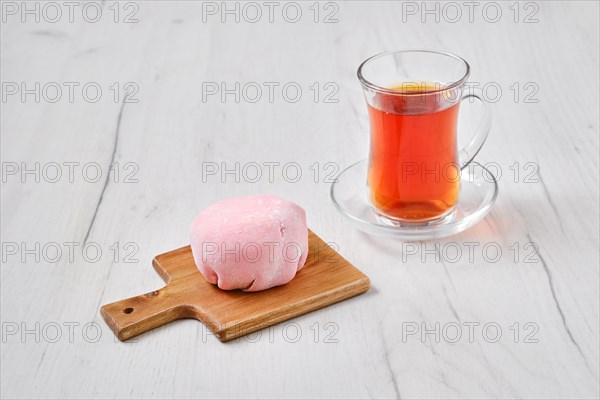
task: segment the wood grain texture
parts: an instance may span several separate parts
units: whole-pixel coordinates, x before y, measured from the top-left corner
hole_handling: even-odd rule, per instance
[[[126,340],[152,329],[181,318],[194,318],[204,322],[221,341],[228,341],[289,319],[363,293],[370,287],[370,280],[310,230],[309,233],[309,253],[304,267],[290,283],[259,292],[225,291],[206,281],[195,265],[190,245],[155,257],[153,261],[154,268],[167,284],[163,288],[138,296],[105,305],[101,309],[102,316],[120,340]]]
[[[57,260],[4,252],[0,272],[0,311],[4,336],[0,344],[0,397],[10,399],[153,399],[263,399],[358,398],[403,399],[597,399],[600,395],[599,252],[600,54],[599,1],[480,1],[469,18],[468,1],[340,1],[319,13],[320,23],[314,23],[313,1],[300,2],[303,20],[293,24],[282,20],[283,3],[275,7],[273,24],[264,6],[261,21],[252,23],[216,14],[203,22],[202,1],[121,1],[120,20],[132,12],[131,2],[138,6],[137,23],[114,23],[114,1],[101,2],[104,18],[96,24],[81,19],[83,3],[75,7],[73,24],[64,6],[60,22],[35,22],[35,16],[8,15],[0,25],[1,81],[18,83],[77,82],[74,101],[69,103],[67,86],[56,103],[13,95],[0,103],[0,153],[3,165],[80,162],[70,182],[66,166],[58,183],[10,174],[0,186],[2,244],[59,244],[64,254]],[[496,97],[493,82],[501,87],[502,95],[493,104],[493,128],[476,161],[500,167],[500,194],[490,214],[475,227],[449,238],[413,244],[371,237],[351,228],[330,201],[328,176],[367,156],[369,141],[368,113],[356,74],[359,63],[378,52],[409,48],[450,51],[466,59],[472,67],[471,83],[489,84],[489,97]],[[189,242],[189,223],[200,210],[223,198],[264,193],[286,197],[305,208],[309,226],[369,277],[373,286],[367,293],[229,342],[225,346],[199,321],[178,320],[121,344],[97,312],[102,305],[165,285],[149,267],[154,257]],[[202,101],[203,82],[227,83],[227,88],[254,82],[263,87],[262,99],[254,103],[216,95]],[[220,171],[250,163],[280,163],[270,179],[266,166],[258,183]],[[424,4],[430,9],[462,10],[462,18],[454,23],[418,12],[403,19],[403,9]],[[88,81],[100,84],[104,94],[97,104],[82,100],[81,89]],[[290,81],[302,86],[302,97],[296,104],[283,100],[280,88]],[[82,166],[94,162],[101,166],[103,174],[98,182],[82,179]],[[490,322],[503,328],[498,343],[482,336],[482,327]],[[123,102],[127,82],[137,83],[136,103]],[[292,161],[301,165],[302,178],[294,182],[293,167],[285,177],[281,168]],[[126,162],[137,165],[136,182],[124,182]],[[219,173],[202,180],[204,164],[218,165]],[[457,343],[446,340],[456,322],[463,330]],[[430,329],[448,327],[447,334],[420,336],[422,328]],[[277,82],[272,103],[263,82]],[[337,4],[336,23],[321,23]],[[119,163],[119,179],[106,174],[112,163]],[[62,243],[77,243],[72,260]],[[30,11],[38,2],[6,1],[1,6],[26,3]],[[487,22],[495,16],[497,5],[503,10],[499,22]],[[403,338],[407,324],[420,332]],[[537,8],[536,23],[523,22]],[[94,260],[94,245],[102,249],[102,257]],[[467,324],[477,324],[471,341]],[[89,247],[91,257],[83,258],[83,244]],[[111,85],[120,87],[116,102]],[[92,3],[86,14],[95,16]]]

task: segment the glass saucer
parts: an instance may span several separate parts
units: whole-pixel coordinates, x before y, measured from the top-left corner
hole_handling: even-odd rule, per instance
[[[374,208],[369,199],[369,189],[366,183],[368,160],[362,160],[348,167],[340,173],[332,185],[330,192],[333,202],[340,212],[352,222],[355,227],[369,234],[392,237],[404,240],[423,240],[446,237],[463,231],[474,225],[485,217],[490,210],[498,194],[498,185],[496,179],[487,169],[475,162],[471,163],[461,171],[461,189],[459,202],[452,211],[441,219],[429,222],[398,222],[382,216]]]

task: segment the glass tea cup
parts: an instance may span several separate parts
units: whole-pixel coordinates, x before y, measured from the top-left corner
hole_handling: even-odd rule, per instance
[[[368,182],[371,204],[379,215],[394,222],[411,223],[426,223],[443,219],[452,213],[460,198],[460,172],[472,161],[483,145],[491,126],[491,112],[480,90],[464,90],[471,68],[463,58],[447,53],[424,50],[405,50],[378,54],[364,61],[360,66],[357,73],[367,102],[370,122],[370,147],[368,173]],[[458,149],[457,131],[459,108],[462,101],[467,99],[476,100],[482,104],[483,112],[475,133],[464,148]]]

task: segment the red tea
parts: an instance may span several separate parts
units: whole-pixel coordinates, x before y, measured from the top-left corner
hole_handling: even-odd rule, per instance
[[[456,133],[459,103],[454,104],[443,99],[440,92],[434,93],[430,91],[441,86],[433,83],[425,85],[413,86],[403,85],[389,88],[393,90],[403,90],[403,94],[376,93],[373,102],[373,106],[369,105],[369,113],[371,128],[371,142],[368,181],[372,203],[382,213],[395,219],[414,221],[425,221],[437,219],[450,211],[458,201],[460,185]]]

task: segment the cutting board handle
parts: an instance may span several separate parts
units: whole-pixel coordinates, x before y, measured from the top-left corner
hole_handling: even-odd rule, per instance
[[[102,316],[109,326],[121,341],[123,341],[140,334],[178,319],[190,317],[191,311],[189,307],[179,302],[178,297],[175,293],[168,294],[172,291],[168,285],[161,289],[105,305],[100,310]]]

